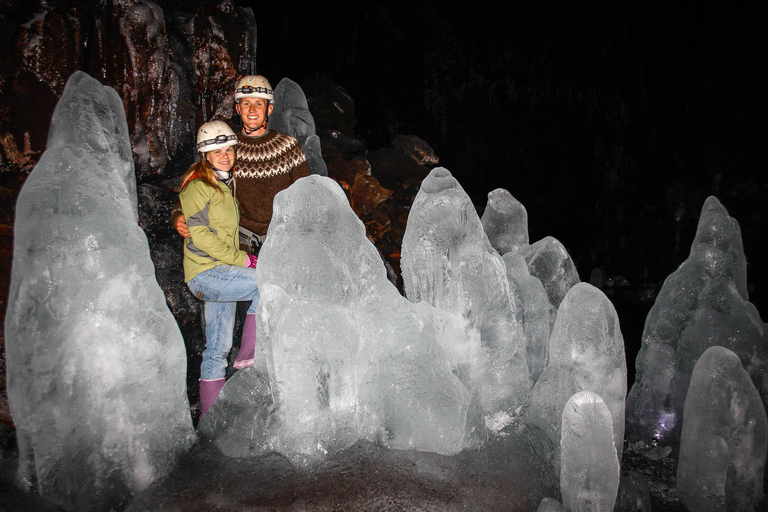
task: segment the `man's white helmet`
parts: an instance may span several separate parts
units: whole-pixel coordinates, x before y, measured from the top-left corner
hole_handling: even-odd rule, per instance
[[[235,102],[239,102],[240,99],[244,97],[255,97],[267,99],[271,103],[273,100],[273,90],[271,85],[267,79],[261,75],[246,75],[237,82],[235,93]]]
[[[198,151],[204,153],[225,147],[237,145],[239,142],[236,135],[226,122],[215,120],[203,124],[199,129],[197,135],[197,144],[196,146]]]

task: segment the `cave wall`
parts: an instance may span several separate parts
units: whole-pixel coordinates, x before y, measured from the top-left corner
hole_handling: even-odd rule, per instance
[[[60,0],[29,5],[12,1],[0,14],[4,41],[0,56],[0,173],[22,174],[30,171],[45,147],[50,116],[68,78],[75,70],[82,70],[117,91],[123,100],[128,120],[137,175],[140,182],[178,171],[186,165],[193,154],[194,128],[214,116],[229,120],[234,113],[231,93],[240,74],[256,72],[256,21],[253,10],[230,1],[194,3],[187,11],[171,2],[156,3],[149,0]]]
[[[184,3],[179,1],[119,0],[74,0],[30,1],[8,0],[0,8],[0,425],[13,425],[5,396],[4,321],[9,285],[13,243],[14,206],[19,190],[45,149],[52,113],[67,80],[74,71],[81,70],[119,92],[126,113],[138,184],[151,183],[179,175],[194,159],[195,127],[214,117],[230,121],[234,115],[232,93],[239,75],[256,72],[256,20],[253,10],[230,1]]]

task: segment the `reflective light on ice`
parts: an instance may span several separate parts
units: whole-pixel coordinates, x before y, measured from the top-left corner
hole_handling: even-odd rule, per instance
[[[670,413],[666,412],[662,412],[657,424],[657,428],[654,431],[654,439],[659,440],[663,438],[667,432],[671,431],[674,427],[676,422],[676,416],[674,412]]]

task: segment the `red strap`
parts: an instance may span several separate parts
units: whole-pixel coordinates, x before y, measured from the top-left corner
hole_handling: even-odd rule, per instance
[[[183,190],[189,183],[195,179],[201,178],[200,177],[197,172],[195,172],[186,179],[182,184],[180,190]]]

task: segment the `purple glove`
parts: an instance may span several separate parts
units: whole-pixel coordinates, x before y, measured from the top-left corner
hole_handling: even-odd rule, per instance
[[[247,260],[245,266],[245,267],[250,268],[256,268],[257,263],[258,259],[255,255],[248,253],[247,254]]]

